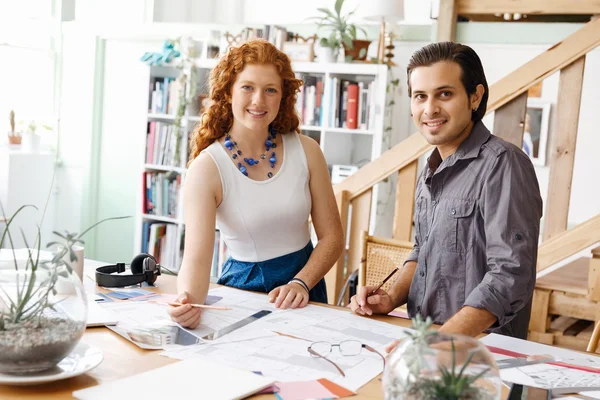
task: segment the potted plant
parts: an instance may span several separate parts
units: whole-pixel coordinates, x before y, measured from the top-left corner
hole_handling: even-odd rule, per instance
[[[368,40],[359,40],[357,37],[357,30],[361,30],[366,37],[366,33],[363,28],[359,28],[354,24],[349,23],[349,19],[356,11],[352,11],[342,16],[342,9],[344,0],[336,0],[335,6],[333,11],[326,8],[320,8],[316,9],[321,13],[321,16],[309,18],[317,21],[318,29],[325,28],[330,31],[330,36],[328,42],[333,38],[337,39],[338,43],[341,43],[345,50],[345,55],[347,60],[365,60],[367,55],[367,51],[370,41]]]
[[[430,318],[424,321],[420,315],[413,319],[414,331],[409,333],[390,354],[384,371],[383,382],[385,400],[398,399],[423,400],[499,400],[501,396],[501,384],[497,366],[491,353],[483,344],[472,338],[460,335],[445,335],[429,329],[432,322]]]
[[[40,123],[32,119],[28,121],[27,127],[23,135],[22,147],[22,151],[26,152],[35,153],[39,152],[40,148],[41,141],[41,137],[38,132],[38,128],[42,128],[47,131],[52,131],[52,127],[46,124]]]
[[[319,41],[319,46],[317,60],[320,62],[335,62],[337,61],[341,44],[337,39],[335,34],[333,33],[328,37],[322,37]]]
[[[0,264],[0,373],[21,374],[42,371],[53,367],[69,354],[79,341],[86,327],[87,305],[85,294],[80,278],[74,273],[68,261],[75,261],[76,256],[72,248],[79,243],[83,243],[82,236],[99,224],[110,219],[119,219],[124,217],[105,219],[93,225],[81,234],[71,233],[61,234],[53,232],[61,239],[48,245],[58,245],[54,253],[40,252],[40,232],[39,227],[34,248],[30,248],[23,234],[23,238],[27,249],[14,250],[12,237],[9,228],[19,213],[26,208],[35,206],[25,205],[18,209],[8,220],[0,238],[0,249],[6,239],[10,247],[1,251]]]
[[[8,138],[9,144],[17,145],[21,144],[21,137],[20,132],[16,131],[15,128],[15,114],[13,110],[11,110],[9,114],[9,118],[10,130],[8,133]]]

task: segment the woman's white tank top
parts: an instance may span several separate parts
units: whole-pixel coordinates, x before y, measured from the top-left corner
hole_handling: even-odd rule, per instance
[[[310,239],[308,220],[311,209],[311,197],[309,185],[309,173],[306,155],[297,133],[282,134],[284,156],[282,165],[277,174],[265,181],[254,181],[240,172],[228,152],[219,142],[215,142],[204,150],[210,154],[219,170],[222,186],[222,200],[217,209],[217,226],[227,246],[230,255],[238,261],[257,262],[271,259],[297,251],[305,247]]]

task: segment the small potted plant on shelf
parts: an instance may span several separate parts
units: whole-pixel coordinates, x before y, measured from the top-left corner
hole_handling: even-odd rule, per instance
[[[23,374],[46,370],[53,367],[69,354],[79,341],[86,327],[87,304],[81,280],[73,271],[71,263],[77,261],[74,250],[75,244],[83,244],[82,236],[97,225],[108,220],[126,218],[122,217],[105,219],[93,225],[81,234],[71,233],[61,234],[53,232],[61,239],[48,245],[58,245],[53,253],[40,251],[40,231],[38,227],[34,248],[30,248],[24,234],[22,234],[26,249],[14,249],[12,236],[9,229],[21,211],[32,206],[26,205],[19,208],[7,221],[0,238],[0,249],[7,240],[8,248],[0,250],[0,373]]]
[[[335,34],[333,33],[328,37],[322,37],[319,41],[319,46],[317,58],[318,61],[328,63],[337,62],[338,57],[341,44],[337,39]]]
[[[352,11],[342,16],[342,9],[344,0],[336,0],[335,6],[333,11],[326,8],[320,8],[316,9],[321,13],[321,16],[309,18],[309,19],[317,21],[318,29],[325,28],[331,32],[327,43],[331,43],[331,38],[337,39],[337,42],[341,44],[344,48],[347,61],[358,60],[365,60],[367,55],[367,51],[370,41],[368,40],[359,40],[357,36],[357,31],[361,30],[366,37],[366,32],[361,28],[349,22],[350,17],[356,12]]]
[[[419,314],[413,321],[414,331],[409,333],[390,354],[384,372],[383,383],[385,399],[430,400],[499,400],[501,395],[501,384],[497,366],[492,355],[483,344],[472,338],[460,335],[445,335],[429,329],[432,323],[431,319],[423,320]]]
[[[15,128],[15,114],[14,110],[11,110],[9,114],[9,120],[10,130],[8,133],[8,138],[9,144],[16,145],[22,144],[21,143],[21,136],[20,132],[16,131]]]

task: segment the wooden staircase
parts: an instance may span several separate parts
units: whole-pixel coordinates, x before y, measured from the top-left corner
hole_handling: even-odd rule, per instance
[[[600,242],[600,214],[570,230],[566,231],[578,125],[579,111],[586,54],[600,45],[600,19],[586,24],[577,31],[491,86],[487,112],[496,112],[492,131],[499,132],[504,139],[520,146],[522,142],[527,100],[527,90],[555,72],[560,71],[560,80],[558,102],[556,108],[557,133],[550,148],[550,180],[548,196],[546,203],[543,241],[539,248],[537,271],[541,271],[595,244]],[[393,239],[411,241],[415,188],[418,158],[433,149],[419,133],[415,133],[362,168],[353,175],[334,187],[344,231],[350,245],[327,275],[328,297],[336,300],[348,276],[359,267],[361,259],[361,231],[369,230],[372,190],[375,185],[395,173],[398,178],[393,226]],[[555,323],[551,316],[556,313],[567,318],[581,318],[596,322],[600,321],[600,311],[596,316],[597,303],[587,303],[585,307],[595,309],[586,313],[585,318],[576,313],[568,313],[556,305],[561,292],[564,296],[579,297],[591,302],[596,295],[590,297],[589,284],[583,281],[586,269],[583,261],[570,268],[577,268],[580,277],[573,280],[578,282],[569,287],[563,285],[561,290],[553,287],[552,281],[561,281],[551,274],[541,279],[536,291],[530,328],[532,333],[531,339],[549,343],[551,337],[559,337],[551,331],[553,322],[555,331],[567,324],[564,317]],[[444,7],[454,13],[458,10],[447,5],[453,0],[442,0],[440,13]],[[600,270],[600,266],[593,264],[588,270]],[[598,282],[600,292],[600,274],[593,275]],[[552,339],[554,344],[566,343],[563,339],[556,341]],[[445,18],[440,16],[440,25]]]

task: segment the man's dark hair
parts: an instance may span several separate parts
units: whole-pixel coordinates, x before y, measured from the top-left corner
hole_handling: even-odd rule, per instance
[[[485,91],[481,101],[476,111],[472,113],[472,121],[476,123],[482,119],[486,112],[488,97],[488,86],[482,64],[480,59],[474,50],[470,47],[459,43],[449,42],[439,42],[430,44],[418,50],[414,53],[409,61],[407,68],[408,94],[411,96],[411,92],[410,79],[412,71],[416,68],[430,66],[435,63],[445,61],[456,62],[461,68],[461,81],[468,95],[475,93],[478,84],[483,84]]]

